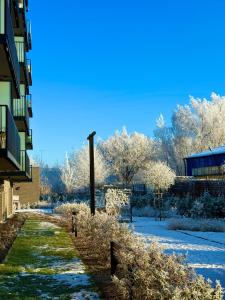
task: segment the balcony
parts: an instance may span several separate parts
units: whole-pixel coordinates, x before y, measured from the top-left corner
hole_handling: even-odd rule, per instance
[[[8,171],[0,172],[0,176],[2,179],[6,179],[9,178],[14,182],[31,182],[32,180],[32,167],[30,164],[30,160],[27,154],[26,150],[20,150],[20,169],[15,171]]]
[[[13,19],[13,27],[18,27],[19,25],[19,5],[18,0],[12,0],[11,3],[11,11]]]
[[[9,0],[0,0],[0,17],[1,15],[0,22],[0,53],[1,61],[0,76],[0,80],[7,81],[12,81],[12,91],[14,99],[20,97],[20,68],[18,60],[17,53],[14,40],[14,32],[13,28],[12,17],[10,11]]]
[[[19,131],[24,131],[29,132],[29,114],[28,109],[26,96],[21,96],[21,98],[19,99],[14,99],[13,102],[13,114],[17,127]]]
[[[26,144],[27,150],[33,150],[33,140],[32,129],[29,130],[29,135],[27,135],[26,140]]]
[[[31,60],[26,58],[25,47],[24,43],[25,42],[16,40],[15,43],[17,51],[17,54],[20,65],[20,69],[21,83],[26,84],[27,90],[28,93],[28,88],[31,84],[32,86],[32,69]],[[17,36],[16,38],[18,38]]]
[[[17,177],[21,177],[17,180],[24,181],[32,181],[32,166],[30,164],[30,160],[28,155],[26,151],[25,150],[21,150],[20,152],[21,156],[21,168],[18,175],[20,175]]]
[[[8,106],[4,105],[0,105],[0,178],[2,178],[2,172],[9,171],[19,170],[20,168],[20,137],[13,118],[9,109]]]
[[[28,76],[28,83],[31,87],[32,85],[32,67],[31,60],[30,59],[26,59],[26,65]]]
[[[19,25],[17,29],[16,27],[15,34],[19,36],[24,36],[26,40],[27,38],[26,36],[28,28],[27,30],[26,14],[28,10],[28,1],[24,0],[18,0],[19,6],[19,13],[20,11],[19,18]],[[27,52],[29,50],[28,46],[27,48]]]
[[[27,102],[29,117],[32,118],[33,117],[33,113],[32,102],[32,96],[33,95],[29,94],[27,96]]]
[[[26,13],[28,10],[28,0],[18,0],[19,5],[19,9],[20,9],[22,13]]]
[[[32,49],[32,37],[31,28],[31,24],[30,20],[26,20],[26,39],[25,37],[26,43],[26,47],[27,45],[26,50],[28,51]]]

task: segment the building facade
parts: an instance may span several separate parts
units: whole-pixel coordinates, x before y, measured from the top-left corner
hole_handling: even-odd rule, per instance
[[[27,151],[33,149],[32,138],[32,132],[30,128],[29,119],[33,116],[30,88],[32,84],[32,77],[31,60],[27,58],[27,53],[32,49],[30,23],[27,18],[28,6],[28,0],[0,0],[0,222],[4,221],[8,217],[13,214],[13,185],[17,182],[23,182],[32,181],[32,168]]]
[[[33,206],[38,204],[40,199],[40,171],[39,167],[33,166],[32,169],[32,182],[25,182],[17,183],[14,185],[13,194],[13,207],[15,210],[20,209],[26,208],[30,206]]]
[[[225,146],[220,147],[212,149],[208,149],[210,150],[199,153],[194,154],[184,159],[185,162],[186,176],[193,176],[199,178],[207,179],[208,178],[214,178],[216,179],[225,178]]]

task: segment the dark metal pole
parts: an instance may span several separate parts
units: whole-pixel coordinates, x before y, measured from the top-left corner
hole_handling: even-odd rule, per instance
[[[89,140],[89,148],[90,166],[90,204],[91,214],[94,215],[95,215],[95,174],[94,157],[94,137],[96,134],[95,130],[94,132],[93,132],[89,135],[87,139]]]

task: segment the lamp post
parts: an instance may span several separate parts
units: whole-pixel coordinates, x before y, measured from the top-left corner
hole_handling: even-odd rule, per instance
[[[95,215],[95,174],[94,157],[94,137],[96,134],[95,130],[94,132],[93,132],[89,135],[87,139],[89,140],[89,148],[90,166],[90,206],[91,214],[94,215]]]

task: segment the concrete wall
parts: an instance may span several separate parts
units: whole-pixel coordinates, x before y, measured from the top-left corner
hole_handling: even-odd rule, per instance
[[[14,184],[14,191],[13,196],[14,194],[14,203],[17,204],[19,199],[19,205],[22,206],[29,203],[30,204],[39,202],[40,196],[40,169],[37,167],[33,167],[32,182],[28,182],[18,183]]]

